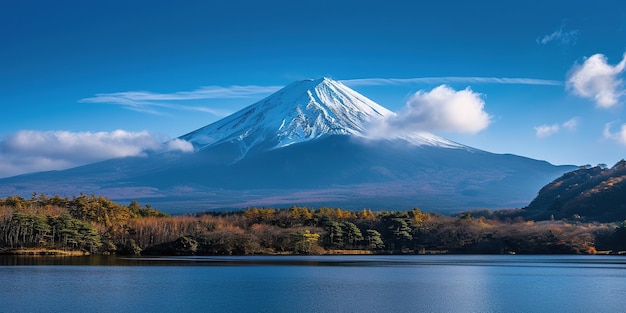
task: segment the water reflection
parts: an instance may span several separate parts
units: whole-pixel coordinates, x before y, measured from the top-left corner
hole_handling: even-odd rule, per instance
[[[572,255],[562,256],[540,255],[365,255],[294,256],[174,256],[152,257],[133,257],[96,255],[92,256],[38,256],[0,255],[0,266],[48,266],[52,265],[97,266],[170,266],[193,265],[218,266],[271,265],[313,266],[377,266],[448,266],[453,272],[455,267],[495,267],[586,268],[607,268],[626,269],[626,256],[606,256]]]
[[[162,312],[386,312],[586,312],[600,308],[604,311],[618,311],[622,309],[621,296],[626,293],[626,258],[618,256],[486,256],[479,255],[401,256],[274,256],[129,258],[110,256],[72,257],[40,257],[0,256],[0,297],[3,301],[0,312],[43,312],[50,311],[77,312],[104,311],[127,312],[147,311]]]

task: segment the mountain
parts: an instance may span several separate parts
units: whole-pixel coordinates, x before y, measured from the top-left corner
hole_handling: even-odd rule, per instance
[[[323,78],[315,80],[305,80],[295,82],[272,95],[221,120],[178,138],[192,143],[197,150],[202,150],[226,143],[237,146],[240,154],[236,161],[244,157],[250,152],[265,151],[317,139],[331,135],[345,135],[363,138],[368,137],[367,130],[370,124],[397,115],[342,84],[329,78]],[[431,134],[423,133],[412,137],[412,140],[433,145],[460,147],[462,146]]]
[[[32,192],[67,195],[83,193],[103,195],[120,201],[137,199],[172,213],[217,208],[239,208],[252,206],[321,205],[358,209],[363,208],[405,209],[419,207],[429,210],[450,211],[480,208],[502,208],[519,207],[527,205],[540,187],[574,167],[553,165],[546,162],[508,154],[495,154],[473,148],[425,132],[374,140],[368,132],[372,125],[391,117],[395,114],[339,82],[326,78],[295,82],[262,100],[216,122],[177,138],[191,143],[194,147],[194,153],[175,152],[149,153],[144,157],[114,159],[65,170],[28,174],[0,180],[0,195],[18,195],[29,196]]]
[[[325,78],[316,80],[306,80],[295,82],[263,100],[235,113],[219,121],[180,137],[181,139],[191,142],[200,150],[226,142],[236,142],[240,144],[244,152],[250,148],[260,145],[266,148],[278,148],[319,138],[328,135],[363,135],[368,123],[395,115],[394,113],[357,93],[338,82]]]
[[[543,187],[537,196],[524,210],[530,218],[545,219],[552,217],[558,219],[581,219],[589,221],[609,222],[626,220],[626,161],[622,160],[610,169],[603,166],[583,167],[565,174]]]

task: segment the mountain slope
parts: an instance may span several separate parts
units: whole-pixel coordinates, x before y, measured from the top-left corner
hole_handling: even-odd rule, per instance
[[[332,134],[355,135],[362,135],[367,123],[394,115],[394,113],[355,92],[338,82],[324,78],[316,80],[306,80],[295,82],[264,99],[237,112],[232,115],[217,122],[180,137],[182,139],[191,142],[200,150],[226,142],[237,143],[241,146],[242,157],[251,149],[258,145],[267,148],[278,148]]]
[[[557,219],[579,217],[591,221],[609,222],[626,220],[626,161],[622,160],[610,169],[598,166],[588,168],[584,167],[565,174],[543,187],[536,198],[525,209],[526,213],[531,217],[542,219],[546,219],[551,216]]]
[[[264,99],[245,108],[221,120],[180,137],[180,139],[193,143],[196,149],[200,150],[226,143],[237,145],[241,159],[250,151],[275,149],[331,135],[348,135],[366,137],[368,124],[396,115],[394,113],[338,82],[328,78],[295,82]],[[414,135],[424,143],[452,146],[461,146],[431,134]]]
[[[368,125],[396,115],[337,81],[325,78],[293,83],[272,95],[221,120],[180,137],[192,143],[195,149],[194,153],[168,152],[130,158],[114,159],[62,171],[29,174],[0,180],[0,195],[29,195],[33,192],[74,196],[81,192],[99,194],[118,200],[138,199],[170,212],[211,209],[302,204],[315,206],[324,205],[358,209],[363,208],[406,209],[418,206],[430,210],[451,211],[479,208],[500,208],[519,207],[528,204],[539,188],[573,167],[556,167],[548,163],[513,155],[494,154],[465,146],[425,132],[385,139],[372,139],[367,134]]]

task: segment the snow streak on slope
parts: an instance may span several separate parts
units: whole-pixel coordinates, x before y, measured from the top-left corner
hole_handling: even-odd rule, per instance
[[[193,143],[196,149],[200,150],[223,143],[237,143],[243,158],[253,148],[268,150],[311,140],[330,135],[350,135],[367,138],[367,128],[371,123],[395,116],[394,113],[342,84],[329,78],[322,78],[315,80],[306,80],[295,82],[262,100],[243,109],[221,120],[185,135],[179,138]],[[463,147],[463,146],[425,132],[399,137],[415,144],[422,144],[445,147]]]
[[[458,148],[463,149],[469,151],[473,151],[477,149],[475,149],[455,142],[444,138],[440,137],[428,132],[413,132],[403,135],[397,135],[397,138],[405,140],[415,145],[423,145],[439,147],[444,148]]]

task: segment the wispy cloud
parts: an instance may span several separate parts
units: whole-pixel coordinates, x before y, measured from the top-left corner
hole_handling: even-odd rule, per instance
[[[551,33],[537,38],[536,41],[539,44],[545,45],[554,42],[558,44],[565,45],[575,45],[577,41],[578,34],[578,30],[565,30],[563,24],[560,28]]]
[[[560,128],[558,124],[548,125],[543,125],[535,127],[536,135],[537,137],[542,138],[549,136],[558,132]]]
[[[184,104],[180,102],[196,100],[214,99],[254,98],[270,94],[278,90],[284,86],[267,86],[250,85],[246,86],[232,86],[228,87],[214,86],[207,86],[191,91],[183,91],[171,93],[159,93],[147,91],[132,91],[96,94],[95,96],[78,100],[84,103],[105,103],[119,105],[129,110],[158,115],[163,114],[163,109],[191,111],[203,112],[222,117],[229,115],[232,111],[203,106]],[[422,83],[435,84],[460,83],[493,84],[547,85],[552,86],[560,86],[565,85],[563,81],[526,78],[469,77],[422,77],[418,78],[369,78],[340,80],[348,86],[397,85]]]
[[[612,122],[605,124],[605,125],[603,133],[605,139],[608,139],[613,140],[621,144],[626,145],[626,124],[622,124],[619,131],[614,132],[611,130],[614,123]]]
[[[84,132],[23,130],[0,139],[0,177],[16,175],[30,172],[63,169],[113,158],[136,156],[142,156],[148,151],[158,152],[167,151],[177,151],[190,152],[194,150],[191,143],[178,139],[170,140],[166,138],[154,135],[146,131],[138,132],[130,132],[122,130],[117,130],[110,132]]]
[[[574,94],[584,98],[593,99],[598,107],[605,108],[609,108],[619,103],[619,99],[625,93],[623,80],[619,76],[625,71],[626,61],[626,54],[624,54],[622,60],[614,66],[608,64],[606,56],[599,54],[594,54],[579,65],[574,65],[568,76],[567,85],[568,89],[572,90]]]
[[[442,131],[464,133],[476,133],[486,128],[490,123],[491,116],[483,109],[485,104],[479,93],[474,92],[469,88],[457,91],[446,85],[442,85],[429,91],[419,91],[410,98],[403,109],[399,111],[397,115],[371,124],[370,135],[374,137],[392,137],[427,131]]]
[[[248,86],[232,86],[228,87],[214,86],[207,86],[191,91],[183,91],[171,93],[158,93],[147,91],[133,91],[96,94],[94,97],[84,98],[78,101],[86,103],[107,103],[119,105],[131,110],[153,114],[161,114],[160,108],[204,112],[219,116],[225,116],[233,112],[202,106],[183,105],[174,102],[209,99],[220,99],[253,98],[269,94],[276,91],[283,86],[262,86],[250,85]]]
[[[546,124],[534,127],[537,138],[544,138],[552,135],[558,133],[562,129],[569,131],[574,131],[578,128],[579,118],[575,117],[566,121],[561,124],[556,124],[548,125]]]
[[[439,84],[462,83],[495,84],[537,85],[558,86],[563,86],[565,82],[556,80],[551,80],[528,78],[514,78],[482,77],[463,77],[452,76],[448,77],[428,77],[406,78],[375,78],[353,79],[342,80],[343,83],[350,86],[369,86],[392,85],[415,84]]]
[[[563,123],[562,125],[566,130],[573,131],[577,129],[579,121],[579,118],[575,117]]]

